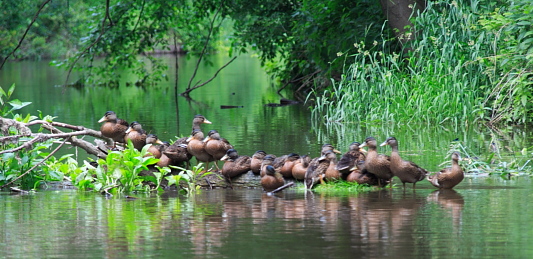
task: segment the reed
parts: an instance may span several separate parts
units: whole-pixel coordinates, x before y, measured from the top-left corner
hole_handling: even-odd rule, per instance
[[[483,61],[490,51],[490,38],[481,30],[476,29],[477,19],[474,14],[476,2],[469,6],[460,6],[449,4],[428,2],[428,9],[415,18],[413,27],[417,34],[416,38],[404,51],[405,55],[384,51],[389,44],[389,40],[385,38],[369,47],[365,46],[362,41],[354,46],[357,54],[343,57],[347,68],[341,81],[332,81],[332,87],[324,92],[312,92],[309,98],[316,102],[315,108],[312,108],[312,115],[317,120],[324,118],[327,123],[342,122],[362,122],[383,121],[406,124],[414,122],[439,123],[450,122],[457,125],[466,120],[471,121],[487,112],[481,101],[484,97],[483,86],[490,85],[489,72]]]

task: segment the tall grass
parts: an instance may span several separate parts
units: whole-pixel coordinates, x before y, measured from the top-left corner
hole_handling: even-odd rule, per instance
[[[485,58],[491,50],[491,39],[481,30],[477,30],[476,1],[467,5],[428,2],[427,9],[413,20],[413,31],[417,31],[416,38],[409,46],[405,46],[404,55],[392,52],[388,53],[379,49],[386,49],[388,39],[383,39],[381,43],[376,42],[371,46],[366,46],[362,43],[353,44],[358,54],[343,57],[342,52],[337,62],[349,63],[341,81],[332,81],[332,87],[324,93],[313,93],[316,104],[312,110],[314,119],[324,118],[328,123],[337,121],[352,122],[365,122],[384,121],[405,124],[416,122],[435,123],[451,123],[459,126],[464,121],[474,121],[486,112],[484,107],[480,105],[484,97],[482,88],[490,84],[489,76],[492,72],[484,65]]]

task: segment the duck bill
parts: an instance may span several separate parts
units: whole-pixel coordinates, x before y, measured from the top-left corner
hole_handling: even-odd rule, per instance
[[[337,154],[342,154],[342,152],[336,149],[333,149],[332,151]]]
[[[125,134],[126,132],[126,134],[132,131],[132,127],[130,127],[126,130]]]
[[[209,136],[207,137],[203,140],[204,143],[208,142],[211,138]]]
[[[210,120],[204,119],[203,123],[208,124],[212,124],[212,122],[208,121]]]
[[[360,149],[361,152],[365,153],[369,152],[368,151],[364,149]]]
[[[362,144],[358,147],[362,148],[367,146],[366,142]]]
[[[106,116],[103,116],[99,121],[98,119],[98,123],[101,123],[106,121],[106,119],[107,121]]]
[[[384,146],[388,145],[387,141],[386,141],[382,143],[381,142],[380,146]]]
[[[191,136],[187,138],[186,141],[187,142],[189,142],[194,138]]]
[[[164,145],[164,143],[160,140],[158,139],[156,142],[157,144]]]
[[[229,156],[227,155],[225,155],[221,158],[220,159],[221,161],[225,161],[225,160],[229,159]]]

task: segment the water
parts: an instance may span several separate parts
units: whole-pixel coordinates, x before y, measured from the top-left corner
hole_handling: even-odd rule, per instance
[[[341,196],[334,196],[289,189],[276,196],[268,196],[257,189],[204,191],[192,197],[182,197],[173,192],[137,196],[134,201],[118,196],[108,199],[98,194],[64,190],[58,191],[42,191],[29,195],[0,194],[0,257],[11,258],[53,257],[58,258],[189,257],[237,258],[290,257],[364,258],[495,257],[527,258],[532,256],[531,210],[528,202],[531,195],[531,178],[524,176],[505,180],[495,176],[481,177],[469,176],[452,192],[438,192],[426,182],[418,183],[416,191],[396,189]],[[38,110],[57,117],[56,121],[99,129],[98,119],[108,110],[114,110],[123,119],[140,121],[146,130],[158,134],[162,140],[189,135],[193,116],[201,113],[214,123],[202,126],[204,131],[216,129],[236,147],[240,154],[249,155],[260,149],[279,156],[292,152],[317,156],[322,143],[331,143],[344,152],[352,141],[362,142],[367,135],[382,141],[390,135],[399,139],[401,155],[432,171],[441,169],[451,144],[459,142],[473,154],[484,160],[493,155],[509,163],[509,168],[519,168],[529,160],[533,137],[528,128],[511,126],[497,129],[486,127],[479,123],[459,125],[413,125],[380,123],[358,124],[336,123],[327,126],[322,122],[312,121],[308,107],[302,104],[282,107],[269,107],[264,104],[279,102],[280,97],[255,58],[243,56],[238,58],[210,84],[192,92],[190,100],[175,95],[173,70],[169,82],[153,87],[126,86],[125,81],[133,81],[127,73],[118,88],[91,86],[79,89],[58,87],[65,78],[64,72],[47,66],[46,62],[28,62],[9,63],[0,73],[0,86],[6,88],[16,82],[15,98],[33,103],[21,112],[36,115]],[[179,92],[183,91],[196,61],[182,58],[180,62]],[[197,78],[203,80],[209,79],[217,68],[202,67]],[[238,105],[244,108],[220,109],[220,105]],[[220,65],[229,59],[220,55],[215,61]],[[166,61],[171,65],[175,62],[170,56]],[[80,159],[84,158],[83,151],[78,151]],[[284,91],[282,97],[293,98]],[[379,152],[389,153],[388,147]]]
[[[33,258],[37,257],[72,258],[174,257],[243,258],[277,258],[281,257],[302,258],[424,258],[432,257],[453,258],[477,258],[490,257],[527,258],[533,256],[531,225],[532,210],[527,202],[531,196],[531,178],[521,177],[510,181],[499,178],[469,177],[454,191],[438,191],[423,182],[416,191],[396,189],[341,196],[331,196],[294,190],[289,190],[276,196],[269,196],[256,189],[244,190],[219,190],[205,191],[188,198],[169,192],[159,195],[140,195],[134,200],[116,196],[108,199],[98,194],[72,191],[45,191],[30,195],[0,195],[0,258]]]

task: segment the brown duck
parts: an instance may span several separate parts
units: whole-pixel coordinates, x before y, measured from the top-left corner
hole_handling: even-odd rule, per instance
[[[346,181],[351,182],[356,182],[360,184],[365,184],[373,186],[386,186],[389,182],[382,179],[380,179],[376,176],[374,174],[370,173],[364,169],[362,170],[355,166],[346,177]]]
[[[306,189],[311,189],[314,185],[316,183],[320,181],[322,183],[331,160],[335,159],[335,153],[331,150],[326,150],[321,157],[312,160],[308,167],[304,178],[304,182],[306,186]]]
[[[274,161],[276,158],[276,156],[271,154],[269,154],[265,156],[261,165],[261,167],[260,176],[263,177],[266,173],[266,166],[270,165],[272,166],[274,165]]]
[[[280,169],[280,173],[281,173],[283,177],[288,178],[292,178],[292,169],[297,161],[301,158],[300,157],[298,154],[294,153],[287,154]]]
[[[172,161],[172,159],[168,157],[165,153],[166,150],[170,147],[170,143],[164,141],[162,145],[160,145],[161,156],[159,159],[159,160],[156,165],[160,167],[167,167],[170,165],[175,165]]]
[[[381,144],[381,146],[390,145],[392,150],[390,157],[390,169],[392,173],[400,179],[405,190],[405,183],[413,183],[413,190],[417,182],[423,180],[426,176],[428,172],[424,169],[417,165],[413,162],[402,159],[399,154],[398,149],[398,143],[395,137],[389,137],[386,141]]]
[[[260,173],[261,169],[261,165],[264,158],[267,155],[265,151],[261,150],[257,150],[253,155],[251,161],[251,169],[253,173],[257,175]]]
[[[99,123],[106,122],[102,124],[100,130],[103,136],[113,139],[116,142],[124,143],[125,141],[124,137],[129,126],[128,122],[122,119],[118,118],[115,112],[111,111],[107,111],[105,114],[98,122]]]
[[[390,168],[390,157],[382,154],[378,154],[377,149],[376,151],[377,145],[377,141],[372,137],[368,137],[360,147],[361,148],[367,146],[368,148],[368,152],[366,156],[365,161],[363,168],[364,169],[386,182],[389,182],[392,178],[394,176]]]
[[[464,178],[464,172],[458,162],[461,158],[459,152],[453,152],[451,158],[452,164],[451,168],[446,168],[432,175],[427,178],[430,183],[434,186],[441,189],[451,189],[461,182]]]
[[[162,141],[158,139],[158,137],[154,134],[148,134],[146,138],[146,144],[150,144],[152,145],[148,148],[148,152],[154,156],[154,157],[159,159],[161,156],[162,155],[161,150],[163,143]],[[160,145],[155,145],[155,144],[159,144]]]
[[[215,162],[215,166],[219,169],[218,165],[216,162],[226,155],[227,151],[234,148],[233,147],[226,139],[225,139],[221,137],[217,130],[212,130],[208,132],[208,136],[203,140],[205,144],[205,148],[206,152],[212,156],[214,158]]]
[[[302,155],[297,161],[296,160],[292,169],[292,175],[295,179],[299,180],[303,180],[305,178],[305,174],[309,165],[311,161],[310,157],[306,155]]]
[[[261,184],[264,190],[265,191],[269,192],[274,190],[284,185],[284,179],[282,175],[278,172],[277,172],[273,166],[269,165],[265,166],[265,174],[261,179]]]
[[[237,151],[234,149],[228,149],[226,155],[221,158],[222,161],[225,161],[222,169],[221,174],[227,178],[232,178],[250,171],[251,162],[251,158],[248,156],[239,156]]]
[[[142,129],[142,125],[136,121],[135,121],[130,124],[130,127],[126,130],[125,141],[127,143],[129,139],[133,144],[135,148],[136,149],[140,151],[146,144],[146,139],[147,135],[145,131]]]
[[[214,161],[214,160],[213,156],[208,153],[205,148],[205,143],[203,142],[204,138],[204,133],[200,130],[193,130],[190,137],[187,140],[187,151],[196,158],[198,162],[205,162],[206,164],[206,170],[209,170],[209,162]]]
[[[179,139],[178,139],[164,151],[164,155],[165,155],[171,160],[170,164],[183,166],[184,162],[187,166],[189,169],[189,162],[192,156],[187,150],[187,141],[188,137],[184,137]],[[192,123],[192,130],[201,130],[201,124],[213,124],[202,115],[199,114],[194,116]]]
[[[351,169],[357,166],[360,170],[364,164],[365,158],[364,150],[360,148],[360,142],[352,142],[349,147],[349,151],[346,152],[337,163],[336,169],[341,173],[346,175],[351,173]]]

